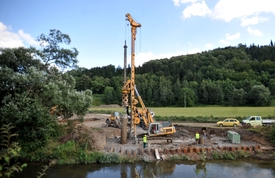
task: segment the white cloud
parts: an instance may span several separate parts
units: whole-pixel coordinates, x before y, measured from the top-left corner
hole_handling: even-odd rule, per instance
[[[274,1],[275,0],[220,0],[216,5],[213,10],[213,12],[210,16],[215,19],[219,19],[228,22],[235,18],[241,18],[245,17],[254,16],[262,12],[275,14]]]
[[[34,45],[39,46],[39,42],[38,42],[32,37],[31,36],[31,35],[24,33],[24,32],[22,29],[18,31],[18,33],[20,36],[21,37],[28,43],[31,45]]]
[[[212,49],[213,47],[211,43],[207,43],[206,45],[205,43],[205,47],[208,49]]]
[[[0,47],[6,47],[10,48],[24,46],[22,40],[19,35],[10,31],[10,29],[1,22],[0,23]]]
[[[225,39],[222,39],[218,42],[224,45],[229,46],[230,44],[229,40],[230,41],[235,40],[239,38],[240,37],[240,33],[238,32],[235,34],[231,35],[228,33],[225,34]]]
[[[250,18],[244,17],[242,17],[241,20],[241,26],[245,26],[259,24],[257,23],[268,21],[268,18],[264,18],[256,16]]]
[[[185,4],[189,3],[190,5],[185,8],[182,12],[182,18],[189,18],[192,16],[204,16],[208,15],[212,18],[229,22],[234,19],[239,19],[241,22],[241,26],[246,26],[268,21],[268,18],[262,17],[264,12],[266,16],[269,12],[275,15],[274,0],[218,0],[218,1],[213,9],[209,9],[208,5],[205,2],[205,0],[172,0],[175,6],[180,6],[181,4]]]
[[[191,48],[192,46],[192,45],[189,41],[188,43]]]
[[[211,10],[210,10],[205,2],[206,1],[201,1],[203,2],[199,2],[193,3],[189,6],[184,9],[182,13],[183,14],[183,18],[190,18],[192,16],[201,16],[205,17],[204,16],[211,13]]]
[[[19,30],[18,33],[14,33],[11,28],[9,28],[1,22],[0,23],[0,47],[9,48],[21,47],[24,46],[24,42],[25,42],[31,45],[40,45],[28,34],[24,33],[24,31],[23,30]]]
[[[239,32],[233,35],[231,35],[227,33],[226,36],[226,40],[234,40],[239,38],[240,37],[240,33]]]
[[[222,39],[218,42],[220,43],[227,46],[230,45],[230,42],[226,41],[228,40]]]
[[[198,1],[200,0],[171,0],[173,1],[175,6],[180,6],[182,4],[189,3],[193,3]]]
[[[263,35],[261,31],[257,29],[253,29],[250,27],[248,27],[247,30],[249,33],[250,34],[254,36],[262,36]]]

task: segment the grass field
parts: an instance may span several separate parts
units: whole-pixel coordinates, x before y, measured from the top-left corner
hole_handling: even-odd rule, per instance
[[[192,107],[188,108],[174,107],[163,107],[147,108],[155,112],[156,117],[157,116],[188,116],[186,117],[192,116],[190,117],[203,116],[224,117],[244,117],[252,115],[258,115],[263,117],[272,116],[275,120],[275,107],[221,107],[217,106],[215,107]],[[112,111],[125,112],[123,108],[108,108],[92,107],[94,108],[90,108],[90,110],[107,110]]]

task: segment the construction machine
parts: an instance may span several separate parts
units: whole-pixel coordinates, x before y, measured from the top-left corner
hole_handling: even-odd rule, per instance
[[[121,113],[116,111],[112,113],[111,116],[110,116],[106,119],[106,123],[108,127],[112,127],[111,126],[120,128],[121,124]]]
[[[136,132],[136,126],[141,125],[145,129],[147,129],[149,136],[155,136],[170,135],[176,132],[175,128],[171,122],[156,122],[153,117],[154,113],[148,109],[146,107],[136,87],[135,82],[135,49],[136,29],[142,26],[134,20],[128,12],[126,15],[127,19],[130,23],[131,27],[131,78],[127,82],[124,77],[124,85],[122,89],[122,104],[125,108],[129,108],[127,112],[130,116],[131,126],[129,135],[131,139],[132,136],[137,137]],[[142,108],[136,107],[139,102]],[[128,97],[130,102],[128,102]],[[137,96],[137,99],[134,97]]]
[[[134,106],[134,123],[135,125],[139,125],[145,130],[147,130],[147,134],[150,136],[158,136],[174,134],[176,131],[175,127],[174,127],[172,122],[168,121],[160,122],[156,122],[154,118],[155,113],[152,111],[146,108],[146,107],[136,87],[136,85],[134,88],[138,101],[135,101],[136,104]],[[137,107],[138,102],[140,103],[141,107],[142,108]]]

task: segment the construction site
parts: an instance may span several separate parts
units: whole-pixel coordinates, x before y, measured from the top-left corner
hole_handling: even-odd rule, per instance
[[[117,127],[108,127],[106,124],[106,119],[111,115],[105,114],[87,114],[84,118],[84,122],[77,124],[73,133],[64,137],[64,142],[68,139],[73,139],[78,140],[80,136],[84,133],[88,136],[90,147],[97,151],[109,154],[116,154],[137,160],[151,161],[158,160],[164,160],[171,159],[171,157],[184,157],[189,160],[213,159],[213,154],[219,154],[221,155],[225,153],[240,154],[247,156],[255,157],[261,159],[272,159],[273,157],[274,148],[264,136],[259,133],[256,133],[244,127],[219,127],[212,123],[189,123],[181,122],[174,123],[176,126],[176,131],[174,134],[157,137],[148,137],[146,149],[143,146],[142,136],[149,133],[141,127],[136,127],[137,138],[126,139],[126,143],[122,138],[122,129]],[[197,145],[195,138],[195,132],[203,133],[204,129],[206,132],[206,139],[204,142],[202,135]]]
[[[131,28],[131,72],[128,76],[126,73],[127,58],[127,47],[125,41],[124,52],[124,81],[122,89],[122,107],[126,109],[126,114],[115,112],[111,115],[107,114],[87,114],[84,118],[84,123],[77,124],[73,133],[69,136],[63,138],[65,141],[69,139],[79,139],[79,136],[84,133],[88,136],[90,147],[94,150],[106,153],[113,153],[132,158],[146,161],[157,160],[163,160],[168,159],[174,156],[183,156],[190,160],[212,159],[214,154],[219,155],[224,153],[233,152],[240,154],[243,156],[252,155],[259,156],[267,159],[273,156],[273,148],[266,138],[259,133],[255,133],[248,129],[243,127],[218,127],[213,123],[188,123],[184,122],[174,123],[167,121],[157,122],[154,118],[155,113],[151,112],[145,105],[137,89],[135,82],[135,50],[136,30],[142,25],[133,19],[129,13],[126,13],[126,20],[129,21]],[[146,145],[143,138],[146,134]],[[197,132],[197,142],[195,137]]]

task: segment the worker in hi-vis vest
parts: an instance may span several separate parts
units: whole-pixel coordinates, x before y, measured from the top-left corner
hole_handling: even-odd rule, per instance
[[[199,140],[200,134],[199,136],[198,130],[195,135],[196,143],[197,145]]]
[[[146,148],[147,140],[147,135],[144,135],[143,138],[143,148]]]

